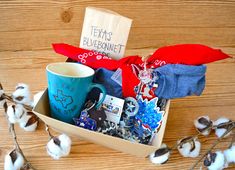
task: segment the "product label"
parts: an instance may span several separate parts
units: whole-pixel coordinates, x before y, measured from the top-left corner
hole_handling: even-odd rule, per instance
[[[117,124],[119,123],[121,116],[124,105],[124,100],[113,96],[107,95],[106,96],[104,102],[103,101],[102,106],[105,112],[107,117],[106,120],[110,121]],[[101,99],[103,95],[102,92],[99,97],[99,99]]]

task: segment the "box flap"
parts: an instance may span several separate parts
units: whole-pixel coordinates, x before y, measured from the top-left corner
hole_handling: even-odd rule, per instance
[[[165,128],[165,123],[167,118],[168,112],[168,110],[166,111],[163,124],[157,136],[158,139],[155,139],[156,142],[153,144],[156,146],[144,145],[146,144],[135,143],[119,138],[103,134],[98,132],[92,131],[82,128],[66,123],[63,122],[50,117],[50,113],[47,90],[46,89],[44,93],[42,96],[36,106],[34,107],[33,112],[42,120],[51,127],[57,131],[82,138],[107,147],[120,151],[134,155],[142,157],[145,157],[149,155],[159,148],[161,144]],[[167,108],[168,109],[169,107],[169,102]]]

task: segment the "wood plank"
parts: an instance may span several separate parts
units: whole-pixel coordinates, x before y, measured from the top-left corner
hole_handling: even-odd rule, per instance
[[[146,28],[144,29],[146,33],[143,33],[143,28],[132,28],[129,39],[127,45],[127,49],[152,48],[156,48],[161,46],[168,45],[184,43],[199,43],[207,45],[219,46],[224,47],[235,47],[235,28],[171,28]],[[50,30],[28,31],[0,32],[0,51],[21,51],[49,49],[52,43],[67,43],[73,45],[78,46],[80,41],[80,33],[78,29],[74,30]]]
[[[234,46],[235,38],[234,24],[235,6],[232,1],[202,1],[198,4],[193,1],[175,1],[168,3],[151,1],[147,3],[138,0],[132,8],[132,1],[73,1],[48,1],[50,2],[24,1],[19,3],[19,1],[0,1],[0,14],[1,18],[0,23],[1,26],[0,31],[1,40],[0,41],[0,51],[7,50],[17,50],[48,49],[53,42],[63,42],[78,45],[83,19],[85,6],[92,5],[111,9],[131,18],[134,20],[128,44],[128,48],[152,48],[164,45],[179,43],[201,43],[210,45],[227,46]],[[68,22],[61,19],[68,13]],[[137,14],[144,14],[142,15],[135,15]]]
[[[47,84],[45,69],[46,65],[53,62],[65,61],[65,57],[55,54],[51,49],[51,43],[61,42],[78,45],[86,5],[107,8],[133,19],[133,25],[129,37],[126,55],[147,55],[162,46],[180,43],[200,43],[220,48],[230,55],[235,56],[235,0],[196,0],[146,1],[142,0],[136,1],[129,0],[125,1],[112,0],[108,1],[102,0],[98,1],[92,0],[59,0],[10,0],[0,1],[0,38],[0,81],[3,85],[6,93],[10,94],[18,82],[24,82],[30,85],[32,92],[35,93],[46,88]],[[33,133],[25,132],[16,126],[19,142],[26,156],[37,169],[84,169],[88,170],[99,169],[117,170],[121,169],[168,170],[188,169],[198,158],[182,158],[177,151],[173,153],[168,163],[159,167],[152,164],[146,159],[140,158],[122,153],[73,137],[73,144],[71,154],[67,157],[54,162],[47,154],[45,147],[48,137],[44,130],[44,126],[41,122],[37,131]],[[194,96],[172,100],[164,138],[164,142],[171,146],[180,138],[194,134],[193,120],[197,117],[203,115],[208,115],[214,120],[222,116],[235,120],[235,79],[234,75],[235,69],[235,60],[233,58],[208,64],[206,88],[201,96]],[[3,169],[4,156],[12,148],[13,144],[2,109],[0,109],[0,132],[1,136],[0,143],[0,169]],[[207,138],[199,137],[203,143],[201,155],[216,139],[214,133]],[[231,139],[227,137],[215,149],[226,149]]]
[[[84,11],[86,6],[92,5],[98,7],[108,8],[135,20],[132,26],[141,28],[150,27],[154,28],[157,27],[180,27],[184,26],[189,27],[234,27],[234,20],[233,16],[235,15],[234,4],[230,1],[202,1],[199,3],[195,3],[195,1],[173,1],[170,3],[166,3],[163,1],[149,1],[147,4],[144,0],[135,2],[134,9],[132,5],[132,1],[78,1],[69,1],[63,0],[65,1],[24,1],[19,3],[19,1],[1,1],[0,4],[1,14],[2,18],[0,22],[1,27],[0,31],[32,30],[38,30],[45,29],[49,30],[54,29],[71,29],[80,28],[83,22]],[[70,23],[64,23],[61,16],[68,11],[72,13]],[[145,16],[149,16],[147,20]],[[144,14],[142,15],[135,15],[137,14]]]

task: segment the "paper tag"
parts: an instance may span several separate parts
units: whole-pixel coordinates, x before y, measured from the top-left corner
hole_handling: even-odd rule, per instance
[[[111,77],[111,79],[121,86],[122,86],[122,70],[119,68],[118,68]]]
[[[86,10],[83,26],[80,43],[80,47],[86,49],[90,50],[94,50],[98,52],[106,55],[114,59],[119,59],[124,56],[124,54],[129,33],[132,22],[132,20],[116,13],[115,12],[100,8],[88,7],[87,6]]]
[[[124,100],[119,98],[108,95],[107,94],[102,104],[102,108],[103,107],[107,117],[106,120],[113,122],[117,124],[119,123],[121,116],[124,104]],[[101,99],[103,95],[104,94],[100,93],[99,99]]]

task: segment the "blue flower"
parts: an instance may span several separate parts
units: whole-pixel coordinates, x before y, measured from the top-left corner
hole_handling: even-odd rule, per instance
[[[157,106],[158,97],[156,97],[152,99],[149,101],[147,99],[143,99],[141,96],[138,100],[139,108],[139,110],[135,117],[141,120],[143,125],[147,125],[152,129],[150,130],[155,131],[160,125],[163,118],[164,111],[160,111],[160,108],[158,107]]]

